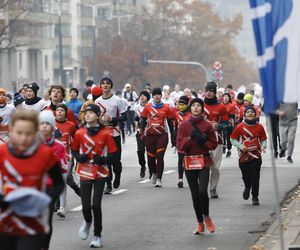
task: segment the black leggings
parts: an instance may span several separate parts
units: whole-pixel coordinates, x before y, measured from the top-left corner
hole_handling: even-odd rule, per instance
[[[121,137],[122,136],[115,136],[117,137],[113,137],[115,143],[117,148],[117,152],[114,153],[113,156],[114,159],[112,164],[108,164],[110,174],[108,178],[107,179],[107,185],[111,186],[111,184],[113,177],[113,171],[116,175],[120,176],[122,171],[121,154],[122,154]]]
[[[178,179],[183,179],[183,175],[184,169],[183,165],[184,153],[179,153],[178,151]]]
[[[209,213],[209,199],[207,190],[208,186],[210,173],[210,167],[206,167],[201,170],[193,170],[185,171],[186,176],[191,193],[193,202],[194,209],[197,217],[198,223],[202,223],[203,221],[203,215],[208,217]]]
[[[16,236],[12,236],[8,234],[0,234],[0,249],[7,250],[41,250],[43,246],[44,236],[44,235],[23,236],[18,237]]]
[[[91,223],[92,221],[92,212],[93,210],[94,218],[94,235],[97,236],[101,237],[102,227],[102,212],[101,205],[103,192],[105,184],[105,180],[103,179],[98,179],[96,180],[82,180],[80,181],[81,191],[82,213],[83,212],[84,219],[87,223]],[[93,191],[93,204],[91,204],[91,203],[92,189]]]

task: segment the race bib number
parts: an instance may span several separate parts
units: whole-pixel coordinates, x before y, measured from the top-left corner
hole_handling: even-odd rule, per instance
[[[203,155],[193,155],[189,156],[185,156],[184,159],[184,165],[186,170],[196,170],[203,169],[205,164],[204,157]]]

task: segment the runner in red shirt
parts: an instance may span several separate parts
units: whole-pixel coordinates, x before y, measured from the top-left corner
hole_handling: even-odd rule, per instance
[[[187,120],[189,119],[191,115],[190,113],[189,102],[189,98],[185,96],[181,96],[179,99],[178,104],[179,112],[178,110],[175,114],[174,120],[175,128],[175,133],[177,136],[179,126],[180,126],[182,122]],[[177,184],[178,188],[183,188],[183,174],[184,170],[183,165],[183,160],[184,154],[182,151],[178,150],[178,182]]]
[[[33,112],[22,110],[22,112],[16,112],[12,118],[10,133],[10,142],[0,146],[0,174],[2,182],[2,193],[0,197],[0,243],[1,249],[32,250],[40,250],[44,246],[45,236],[49,231],[50,226],[48,219],[48,206],[45,202],[45,207],[42,211],[35,206],[41,202],[36,193],[34,197],[35,202],[28,200],[26,208],[23,206],[19,208],[19,212],[8,203],[2,200],[7,196],[11,195],[15,192],[21,191],[23,187],[30,188],[26,190],[38,191],[44,193],[46,189],[46,177],[50,176],[52,183],[52,188],[47,190],[47,194],[50,196],[51,200],[55,201],[64,188],[64,184],[61,173],[60,166],[60,162],[49,147],[39,143],[36,136],[38,131],[39,125],[37,114]],[[24,215],[24,211],[31,212],[38,212],[37,216]]]
[[[94,236],[93,240],[90,244],[90,247],[101,247],[102,245],[101,239],[102,225],[102,214],[101,205],[105,182],[109,175],[109,170],[107,164],[111,164],[114,158],[113,153],[117,152],[117,148],[109,128],[104,127],[98,122],[101,114],[99,105],[93,104],[89,104],[85,111],[85,121],[87,125],[76,131],[72,147],[72,153],[79,164],[77,170],[80,177],[81,200],[82,204],[82,210],[84,218],[84,222],[80,228],[79,233],[80,237],[84,240],[88,238],[90,228],[92,221],[92,211],[94,216]],[[91,196],[93,190],[93,198]]]
[[[243,198],[247,201],[250,195],[250,191],[252,191],[252,205],[259,205],[259,187],[260,173],[262,161],[261,156],[261,152],[265,152],[267,145],[267,138],[266,133],[263,126],[259,124],[256,118],[256,110],[253,106],[248,106],[245,110],[245,117],[244,121],[237,126],[234,130],[231,136],[231,140],[232,144],[239,150],[239,166],[242,173],[242,177],[245,185],[245,188],[243,192]]]
[[[222,135],[221,131],[225,130],[229,124],[229,119],[226,108],[223,104],[218,102],[216,95],[217,88],[217,84],[214,82],[208,82],[205,88],[204,111],[203,115],[206,119],[210,121],[215,131],[218,142],[218,146],[215,150],[211,151],[213,161],[213,165],[211,171],[210,188],[210,192],[211,198],[218,198],[218,194],[216,190],[219,180],[220,174],[219,169],[221,164],[222,158],[223,144],[222,139]]]
[[[244,115],[246,107],[251,106],[255,109],[256,113],[256,117],[259,122],[260,112],[260,111],[259,107],[256,106],[252,104],[253,98],[254,97],[250,94],[246,94],[243,99],[244,101],[244,107],[241,108],[241,111],[243,115]]]
[[[240,93],[242,92],[238,93],[235,105],[236,112],[236,116],[235,123],[238,124],[241,122],[242,122],[243,118],[244,99],[244,93]]]
[[[151,171],[153,173],[152,178],[152,182],[155,187],[161,187],[162,185],[161,181],[164,167],[164,155],[167,147],[168,141],[168,135],[166,125],[167,121],[171,136],[172,146],[175,146],[175,142],[173,121],[173,117],[172,112],[168,104],[161,103],[162,93],[160,88],[153,88],[152,95],[153,101],[147,104],[144,109],[141,115],[141,133],[142,137],[145,136],[145,143],[147,152],[148,160],[148,164]],[[146,122],[147,118],[149,120]]]

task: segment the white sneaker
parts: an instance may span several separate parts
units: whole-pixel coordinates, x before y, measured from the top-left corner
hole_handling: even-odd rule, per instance
[[[94,236],[93,240],[92,241],[89,245],[91,248],[98,248],[102,247],[102,245],[101,238],[98,236]]]
[[[65,211],[63,207],[59,207],[61,208],[57,211],[57,215],[61,218],[66,218]]]
[[[83,222],[79,230],[79,236],[80,236],[82,240],[86,240],[87,239],[89,235],[89,231],[91,226],[91,223],[89,223]]]
[[[160,179],[157,179],[155,186],[156,187],[162,187],[162,183]]]
[[[152,184],[155,185],[157,181],[157,174],[154,174],[153,172],[152,177]]]

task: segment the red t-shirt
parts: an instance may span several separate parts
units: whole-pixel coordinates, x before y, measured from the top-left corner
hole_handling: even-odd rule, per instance
[[[177,111],[175,114],[174,119],[175,125],[176,127],[184,121],[188,120],[189,119],[191,115],[190,112],[187,112],[183,115],[180,114],[180,111]]]
[[[267,140],[266,132],[265,131],[264,127],[260,124],[259,123],[254,125],[248,125],[244,122],[241,123],[237,125],[237,126],[232,133],[230,137],[231,138],[243,142],[241,143],[245,143],[245,141],[258,140],[259,143],[263,141]],[[256,150],[251,151],[247,152],[240,152],[239,159],[240,162],[247,162],[252,160],[261,158],[261,152],[260,145],[258,145],[258,149]]]
[[[86,126],[76,131],[73,142],[71,146],[72,151],[73,150],[84,154],[88,154],[88,159],[89,159],[88,163],[79,163],[79,165],[83,165],[87,166],[93,162],[93,156],[96,155],[105,156],[109,153],[113,153],[117,151],[117,147],[111,134],[111,130],[108,128],[104,128],[100,129],[98,133],[93,136],[89,135]],[[102,177],[109,174],[108,168],[105,166],[98,166],[97,175],[97,179],[104,178]],[[86,178],[80,177],[81,180],[87,180]]]
[[[148,122],[146,131],[146,135],[156,135],[163,134],[167,133],[166,122],[167,119],[172,119],[173,115],[171,110],[168,104],[163,104],[161,108],[154,108],[151,103],[147,103],[141,115],[141,117],[146,118],[148,118]]]
[[[79,122],[78,120],[71,109],[69,108],[67,112],[67,120],[73,123],[74,123],[75,126],[78,126]],[[50,105],[44,108],[46,109],[43,110],[49,110],[53,111],[55,117],[56,115],[55,110],[52,110]]]
[[[29,187],[34,188],[40,191],[46,191],[46,183],[48,172],[52,167],[59,165],[59,161],[52,151],[48,146],[41,144],[32,156],[25,158],[18,158],[11,154],[6,143],[0,146],[0,168],[2,183],[2,193],[6,195],[13,190],[19,187]],[[9,207],[5,210],[1,210],[0,223],[0,233],[7,233],[11,235],[22,236],[28,235],[43,234],[47,233],[49,228],[48,219],[48,213],[44,213],[37,218],[31,218],[19,216],[14,213],[9,213]]]

